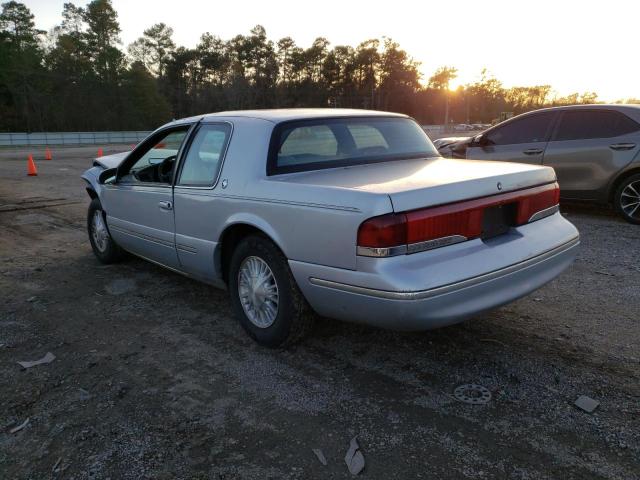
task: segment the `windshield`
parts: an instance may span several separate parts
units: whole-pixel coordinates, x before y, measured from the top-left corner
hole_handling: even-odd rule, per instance
[[[357,118],[322,119],[288,122],[276,126],[271,140],[268,172],[272,174],[292,172],[414,158],[426,158],[440,155],[420,126],[413,120],[406,118],[384,117],[361,117]]]

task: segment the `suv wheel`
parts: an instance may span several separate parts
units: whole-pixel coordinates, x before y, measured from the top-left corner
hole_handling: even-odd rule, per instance
[[[640,174],[635,174],[624,180],[617,190],[615,196],[615,207],[625,220],[634,224],[640,224]]]

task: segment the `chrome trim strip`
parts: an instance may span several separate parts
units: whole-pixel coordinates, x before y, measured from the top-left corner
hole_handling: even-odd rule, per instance
[[[469,239],[461,235],[450,235],[452,236],[443,237],[431,240],[404,245],[389,247],[367,247],[357,246],[357,255],[362,256],[381,258],[382,257],[388,257],[406,254],[411,254],[459,243]]]
[[[194,254],[197,253],[197,249],[194,247],[188,245],[182,244],[176,244],[177,251],[178,250],[186,253],[190,253]]]
[[[466,241],[469,239],[465,236],[459,235],[453,235],[426,241],[414,243],[407,246],[407,253],[409,254],[416,253],[446,246]]]
[[[307,202],[289,201],[270,198],[252,197],[237,195],[221,194],[213,192],[206,192],[201,190],[196,189],[186,192],[178,191],[174,193],[212,197],[228,200],[237,200],[264,203],[269,203],[304,207],[324,209],[345,211],[357,213],[361,213],[360,209],[356,207],[351,207],[338,205],[324,204],[320,204]],[[177,186],[176,188],[185,188]]]
[[[529,219],[527,223],[530,223],[536,221],[554,214],[559,211],[559,205],[554,205],[554,206],[541,210],[533,214]]]
[[[492,280],[496,278],[510,274],[514,272],[528,268],[565,252],[579,245],[580,240],[578,236],[568,242],[541,254],[513,265],[481,275],[458,282],[426,290],[402,292],[403,291],[391,291],[375,289],[347,284],[310,277],[309,282],[314,285],[356,294],[391,300],[421,300],[445,294]]]
[[[375,257],[388,257],[406,254],[407,252],[407,245],[399,245],[401,246],[387,247],[367,247],[357,246],[356,254],[360,256]]]
[[[117,226],[111,225],[109,229],[144,240],[149,241],[156,244],[171,248],[175,248],[175,245],[173,243],[165,241],[156,237],[147,235]]]

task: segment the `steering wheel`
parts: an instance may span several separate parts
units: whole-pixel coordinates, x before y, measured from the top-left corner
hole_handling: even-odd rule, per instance
[[[158,173],[159,181],[163,183],[171,183],[172,179],[173,167],[176,159],[176,155],[172,155],[164,159],[158,168]]]

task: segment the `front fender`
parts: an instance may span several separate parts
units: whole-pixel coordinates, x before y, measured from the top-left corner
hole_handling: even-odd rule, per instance
[[[87,189],[93,190],[99,199],[101,198],[102,188],[101,184],[97,181],[100,174],[104,169],[98,166],[94,166],[83,173],[80,177],[88,183]]]

